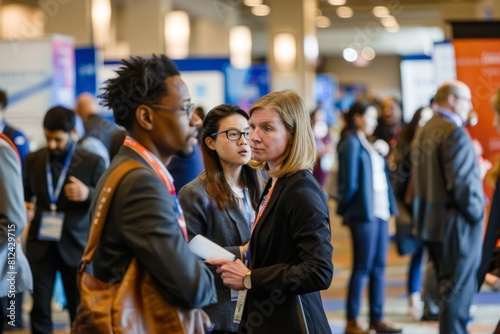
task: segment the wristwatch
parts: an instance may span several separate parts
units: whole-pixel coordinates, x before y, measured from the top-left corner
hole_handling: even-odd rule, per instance
[[[245,289],[250,289],[252,288],[251,279],[251,270],[249,270],[244,276],[242,280],[242,283]]]

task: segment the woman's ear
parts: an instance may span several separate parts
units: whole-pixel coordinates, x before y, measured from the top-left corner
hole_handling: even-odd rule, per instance
[[[206,137],[205,139],[205,143],[209,149],[214,150],[215,150],[214,141],[212,137]]]
[[[154,114],[152,110],[148,107],[142,104],[137,107],[135,116],[139,126],[146,130],[152,130],[153,128],[153,122]]]

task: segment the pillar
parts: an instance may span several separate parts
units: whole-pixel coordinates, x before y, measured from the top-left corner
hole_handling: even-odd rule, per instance
[[[304,100],[308,108],[311,109],[315,106],[314,87],[316,62],[318,50],[315,24],[314,20],[317,6],[317,0],[271,0],[267,2],[271,8],[271,12],[268,21],[268,29],[269,43],[268,58],[271,70],[271,88],[273,91],[280,90],[292,90],[298,93]],[[284,68],[283,63],[279,58],[279,54],[286,56],[290,52],[279,47],[277,43],[280,36],[285,37],[281,34],[291,34],[295,43],[296,55],[294,60],[288,68]]]
[[[130,49],[130,54],[136,56],[149,56],[153,53],[159,54],[165,52],[164,29],[164,21],[165,13],[172,9],[172,4],[173,0],[147,0],[135,1],[126,1],[124,8],[123,17],[124,39],[128,41]]]

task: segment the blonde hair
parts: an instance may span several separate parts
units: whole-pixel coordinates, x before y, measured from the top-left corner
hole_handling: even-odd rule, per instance
[[[271,109],[278,113],[286,129],[290,135],[290,140],[284,153],[278,162],[280,166],[279,170],[273,173],[269,172],[269,167],[267,162],[259,162],[252,160],[250,163],[252,167],[262,169],[268,171],[270,177],[280,177],[289,175],[299,170],[304,169],[312,170],[316,160],[316,145],[310,122],[310,117],[303,101],[299,95],[290,91],[279,91],[270,93],[262,97],[251,106],[249,113],[251,118],[254,111],[262,109]]]

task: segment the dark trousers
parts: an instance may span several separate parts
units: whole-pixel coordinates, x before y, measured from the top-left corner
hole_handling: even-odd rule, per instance
[[[72,323],[76,314],[76,309],[80,301],[80,297],[77,285],[77,268],[66,265],[60,256],[55,243],[42,261],[30,263],[33,275],[33,281],[34,285],[33,294],[33,307],[31,313],[31,328],[33,334],[41,334],[52,333],[53,327],[51,309],[51,302],[53,294],[56,272],[60,270],[67,302],[67,307]]]
[[[424,248],[423,243],[419,243],[419,245],[413,254],[412,254],[409,266],[408,279],[408,294],[411,295],[412,293],[419,292],[421,288],[422,274],[422,264],[423,260]]]
[[[388,235],[388,222],[377,218],[371,222],[355,223],[349,224],[352,237],[352,246],[353,262],[352,271],[349,283],[347,302],[347,320],[357,319],[359,313],[365,277],[369,278],[369,293],[370,321],[377,321],[383,318],[383,308],[385,289],[384,275],[386,264],[387,250],[389,238]]]
[[[4,328],[8,330],[20,329],[23,327],[22,314],[22,309],[23,297],[22,299],[23,292],[14,294],[14,298],[10,298],[7,296],[0,298],[0,308],[1,306],[0,315],[0,334],[3,333]],[[13,314],[15,315],[15,320],[12,320],[12,318],[7,317],[11,312],[7,308],[12,306],[11,301],[15,302]]]
[[[453,249],[447,245],[439,242],[428,242],[427,245],[430,257],[434,265],[437,275],[439,291],[439,321],[440,333],[467,334],[467,323],[469,316],[469,310],[473,296],[476,292],[477,282],[477,277],[475,274],[479,264],[480,254],[475,254],[471,246],[471,253],[462,255],[457,252],[449,252],[450,248]],[[445,252],[443,251],[447,247]]]

